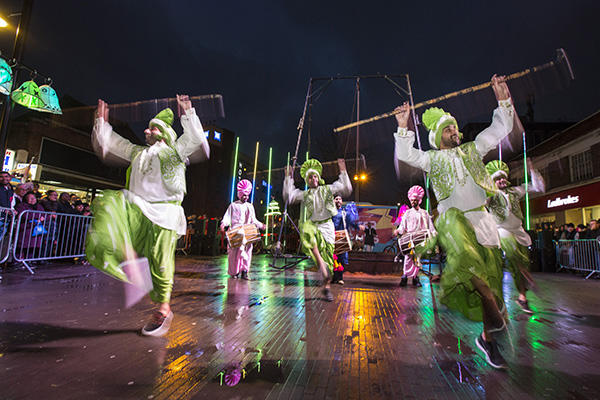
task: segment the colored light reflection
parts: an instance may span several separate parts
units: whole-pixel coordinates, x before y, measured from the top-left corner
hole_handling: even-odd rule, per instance
[[[255,186],[256,176],[257,166],[259,147],[259,143],[257,140],[256,145],[253,173],[252,187],[251,200],[250,202],[253,203],[255,191]]]
[[[234,198],[235,190],[235,186],[237,167],[238,154],[239,146],[239,137],[237,137],[236,140],[236,144],[234,153],[234,157],[232,173],[232,180],[231,189],[230,202],[233,202]]]

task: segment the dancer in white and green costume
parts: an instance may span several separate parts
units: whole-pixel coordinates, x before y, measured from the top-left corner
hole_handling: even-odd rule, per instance
[[[501,247],[506,259],[506,267],[512,275],[519,294],[517,302],[524,312],[532,313],[526,297],[527,281],[531,279],[529,272],[529,256],[527,247],[531,245],[532,240],[522,226],[523,216],[520,204],[520,200],[525,196],[526,190],[525,185],[517,186],[510,186],[508,165],[501,160],[495,160],[486,164],[486,169],[494,181],[498,191],[495,195],[488,199],[488,210],[494,217],[500,237]],[[532,180],[527,189],[535,192],[544,190],[543,179],[533,169],[530,173]]]
[[[86,255],[91,264],[102,271],[122,281],[129,281],[123,271],[124,266],[145,257],[149,264],[153,288],[149,296],[159,307],[141,332],[146,335],[161,336],[168,331],[173,315],[169,305],[174,275],[174,255],[178,236],[186,234],[186,220],[181,203],[186,192],[185,171],[188,157],[200,160],[209,158],[209,146],[201,123],[188,97],[177,95],[177,102],[182,111],[181,122],[184,132],[179,139],[172,127],[174,116],[170,109],[163,110],[151,120],[145,132],[147,146],[135,145],[115,133],[108,121],[109,107],[103,100],[98,100],[98,109],[92,136],[93,148],[104,161],[115,163],[128,163],[126,189],[119,191],[104,191],[103,196],[93,201],[92,208],[95,217],[86,239]]]
[[[311,257],[320,270],[323,281],[323,293],[327,301],[334,301],[330,291],[330,281],[334,265],[333,254],[335,243],[335,228],[331,218],[338,213],[334,201],[334,195],[348,196],[352,191],[352,186],[346,170],[344,159],[338,159],[338,165],[340,170],[339,179],[331,185],[326,185],[321,178],[322,172],[322,165],[318,160],[309,159],[301,166],[300,173],[307,183],[308,189],[303,191],[294,187],[293,172],[289,167],[284,181],[283,192],[284,198],[288,204],[301,203],[301,210],[299,222],[303,252]]]
[[[497,191],[484,166],[483,157],[498,144],[512,130],[514,110],[505,78],[493,76],[492,85],[499,106],[493,113],[492,124],[478,135],[473,142],[461,143],[462,135],[459,131],[455,117],[438,108],[430,108],[424,112],[422,119],[429,131],[429,142],[434,150],[424,152],[413,147],[415,139],[415,133],[408,130],[409,107],[407,103],[397,108],[398,129],[395,135],[395,150],[397,159],[427,172],[437,200],[439,216],[435,224],[438,232],[437,241],[447,255],[446,266],[441,278],[441,302],[450,308],[459,311],[472,320],[483,321],[484,331],[476,340],[477,346],[485,352],[488,363],[496,368],[505,368],[505,363],[492,337],[492,333],[505,328],[505,311],[502,292],[502,269],[499,237],[494,219],[485,209],[486,199]]]

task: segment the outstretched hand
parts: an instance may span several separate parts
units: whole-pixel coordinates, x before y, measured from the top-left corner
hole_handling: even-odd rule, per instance
[[[410,115],[410,107],[408,103],[409,102],[404,102],[402,105],[395,108],[394,112],[396,112],[395,117],[400,128],[407,128],[408,126],[408,119]]]
[[[98,118],[102,118],[106,121],[108,122],[109,116],[109,108],[107,103],[100,99],[98,99],[98,106],[95,113],[95,117]]]
[[[511,95],[509,89],[507,85],[505,76],[498,76],[494,74],[491,80],[492,88],[494,92],[495,96],[498,101],[510,99]]]
[[[192,104],[190,99],[188,95],[176,95],[176,97],[178,105],[178,116],[180,117],[184,114],[185,114],[188,109],[192,108]]]
[[[345,172],[347,171],[345,161],[344,159],[337,159],[338,166],[340,171],[340,173]]]

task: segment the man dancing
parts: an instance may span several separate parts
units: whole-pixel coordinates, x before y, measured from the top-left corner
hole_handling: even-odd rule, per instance
[[[330,289],[331,271],[334,265],[333,254],[335,243],[335,229],[331,218],[337,214],[337,209],[334,202],[334,195],[339,194],[345,196],[352,192],[352,186],[346,170],[344,159],[337,159],[340,172],[338,180],[329,186],[321,179],[322,169],[321,163],[315,159],[309,159],[302,164],[300,171],[301,175],[306,181],[308,189],[303,191],[294,187],[293,174],[292,168],[288,168],[283,188],[283,196],[288,204],[301,203],[301,210],[299,222],[301,234],[301,240],[303,251],[311,257],[321,272],[323,283],[322,293],[327,301],[334,301]]]
[[[420,186],[416,185],[410,188],[408,192],[408,198],[412,207],[404,213],[398,228],[394,233],[397,235],[401,235],[405,233],[412,233],[420,231],[429,231],[430,236],[437,233],[433,225],[431,217],[426,210],[419,208],[425,193],[424,189]],[[418,262],[415,262],[415,255],[409,254],[404,256],[403,273],[400,284],[401,288],[407,286],[408,278],[412,278],[412,282],[413,286],[418,287],[422,286],[418,278],[419,268]]]
[[[508,180],[509,169],[507,164],[499,160],[495,160],[486,164],[486,169],[494,181],[496,186],[499,190],[496,194],[488,199],[488,209],[496,221],[501,243],[501,247],[506,259],[506,266],[512,275],[519,294],[517,302],[523,311],[530,314],[534,313],[529,306],[526,295],[527,286],[526,278],[530,279],[529,268],[529,256],[527,247],[532,244],[532,240],[522,226],[523,216],[519,200],[527,193],[524,185],[516,187],[510,185]],[[536,171],[530,170],[531,182],[528,189],[536,192],[544,190],[543,180]]]
[[[345,205],[343,207],[343,200],[341,195],[336,195],[334,199],[335,205],[337,209],[337,214],[332,217],[332,220],[336,231],[347,230],[348,227],[352,227],[361,231],[361,233],[365,229],[364,225],[358,225],[355,218],[348,218],[348,213]],[[346,270],[349,263],[348,258],[348,252],[337,254],[338,260],[342,266],[343,270],[339,271],[334,270],[332,283],[337,283],[344,286],[343,275],[344,270]]]
[[[447,254],[446,267],[441,279],[441,302],[450,308],[459,311],[472,320],[483,321],[484,328],[482,334],[476,338],[476,344],[485,354],[487,362],[494,368],[505,368],[506,364],[491,334],[505,328],[505,311],[502,293],[502,263],[499,238],[494,219],[485,209],[487,197],[497,191],[483,164],[483,156],[498,145],[513,127],[514,110],[505,78],[494,75],[492,79],[492,87],[499,105],[493,114],[492,124],[478,135],[473,142],[461,143],[462,135],[459,131],[455,118],[438,108],[431,108],[425,111],[422,119],[429,130],[429,141],[434,150],[424,152],[414,148],[415,134],[408,130],[409,106],[406,102],[397,109],[398,130],[395,134],[395,149],[397,159],[427,172],[438,201],[439,217],[436,222],[437,241]]]
[[[92,140],[94,149],[102,159],[130,164],[127,171],[126,188],[120,191],[104,191],[103,196],[95,199],[92,205],[94,219],[86,240],[86,255],[91,264],[102,271],[124,282],[130,281],[123,269],[132,264],[139,264],[145,256],[149,265],[153,287],[149,297],[159,306],[142,330],[142,335],[163,336],[169,329],[173,316],[169,303],[173,285],[175,248],[178,236],[185,234],[187,225],[181,202],[186,191],[185,171],[187,158],[193,155],[195,159],[207,159],[209,155],[209,146],[201,123],[188,97],[177,95],[178,106],[182,111],[181,122],[184,132],[179,139],[172,127],[174,116],[170,108],[163,110],[150,121],[145,133],[147,146],[134,145],[114,132],[108,121],[109,109],[105,101],[99,100]]]

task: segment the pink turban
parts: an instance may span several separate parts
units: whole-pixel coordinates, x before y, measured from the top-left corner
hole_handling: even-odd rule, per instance
[[[408,196],[409,200],[416,199],[419,201],[420,205],[421,201],[425,194],[424,190],[421,186],[415,185],[410,188],[408,192]]]
[[[250,195],[250,194],[252,190],[252,184],[249,180],[246,179],[240,180],[237,185],[238,196],[240,194]]]

